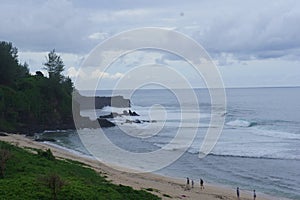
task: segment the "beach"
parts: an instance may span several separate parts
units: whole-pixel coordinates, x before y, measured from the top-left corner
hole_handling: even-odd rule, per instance
[[[73,153],[64,149],[59,148],[50,144],[41,142],[37,142],[23,135],[13,134],[7,134],[7,136],[0,136],[0,141],[5,141],[20,147],[26,147],[47,150],[45,149],[50,149],[55,157],[59,159],[69,159],[83,163],[87,166],[90,167],[100,173],[115,184],[120,184],[132,187],[136,189],[148,189],[150,192],[159,196],[163,199],[203,199],[207,200],[224,199],[231,200],[237,199],[235,189],[225,186],[205,185],[205,189],[200,190],[199,181],[195,181],[195,186],[186,191],[185,187],[186,179],[176,179],[149,173],[129,173],[116,170],[99,162],[98,160],[82,155]],[[241,197],[240,199],[248,200],[253,199],[251,191],[245,191],[240,188]],[[268,199],[278,199],[280,198],[270,197],[258,193],[257,199],[267,200]]]

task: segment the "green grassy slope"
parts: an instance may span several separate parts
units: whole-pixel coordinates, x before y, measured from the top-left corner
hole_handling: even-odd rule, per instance
[[[100,199],[106,200],[111,199],[118,199],[122,200],[129,199],[131,200],[136,199],[160,199],[160,198],[144,191],[135,190],[130,187],[119,185],[115,185],[104,179],[105,178],[93,170],[77,162],[51,159],[51,153],[41,152],[38,154],[34,154],[26,150],[0,141],[0,152],[4,149],[9,150],[11,156],[7,162],[4,177],[0,179],[0,199],[10,199],[8,200],[20,199],[24,200],[29,199],[55,199],[51,189],[47,185],[45,180],[54,174],[61,179],[64,184],[62,188],[56,192],[57,194],[56,199],[73,200],[79,199],[77,200],[89,199],[93,200]],[[0,153],[0,164],[4,155]]]

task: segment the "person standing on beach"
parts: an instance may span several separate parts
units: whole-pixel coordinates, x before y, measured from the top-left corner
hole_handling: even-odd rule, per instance
[[[191,185],[192,183],[192,188],[194,188],[194,182],[192,178]]]
[[[189,188],[189,183],[190,181],[188,177],[187,176],[186,187],[187,191]]]
[[[253,190],[253,199],[256,200],[256,192],[257,191]]]
[[[240,193],[239,188],[238,186],[236,191],[237,193],[237,198],[240,199]]]
[[[203,179],[200,179],[200,189],[204,189],[204,183]]]

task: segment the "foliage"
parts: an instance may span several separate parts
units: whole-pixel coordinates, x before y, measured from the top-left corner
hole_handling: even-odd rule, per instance
[[[55,160],[55,158],[50,149],[48,149],[45,151],[41,150],[37,150],[38,155],[39,155],[49,160]]]
[[[7,149],[14,155],[7,162],[5,179],[0,179],[0,186],[1,190],[0,195],[0,199],[6,199],[15,200],[19,199],[26,200],[37,199],[46,200],[53,199],[53,190],[46,186],[44,181],[41,182],[41,178],[47,178],[48,183],[55,180],[55,184],[61,184],[54,187],[60,187],[60,190],[56,190],[56,198],[59,200],[104,200],[108,199],[115,200],[126,200],[143,199],[152,200],[159,199],[158,197],[145,191],[135,190],[130,187],[121,185],[115,185],[104,179],[100,174],[89,168],[77,162],[71,162],[67,160],[49,160],[46,158],[37,154],[33,154],[26,150],[16,147],[4,142],[0,142],[0,148]],[[58,182],[64,182],[62,184]]]
[[[8,161],[11,156],[11,154],[9,150],[5,149],[0,149],[0,178],[4,178],[6,166],[7,161]]]
[[[64,69],[64,65],[61,57],[56,54],[54,50],[49,53],[45,65],[48,70],[49,77],[44,77],[41,71],[36,72],[36,75],[30,75],[29,72],[27,63],[19,64],[17,53],[17,49],[10,43],[4,42],[0,42],[0,126],[0,130],[3,131],[15,132],[19,131],[28,132],[28,129],[41,130],[50,129],[52,128],[57,129],[67,125],[67,128],[72,128],[73,124],[72,117],[72,100],[73,84],[70,78],[62,75]]]
[[[54,173],[47,175],[39,179],[38,180],[47,187],[51,190],[53,200],[56,200],[59,192],[65,184],[65,183],[58,174]]]
[[[63,75],[61,74],[64,70],[64,64],[60,56],[59,56],[55,53],[55,49],[52,50],[52,51],[48,53],[47,62],[43,64],[45,65],[44,70],[45,68],[48,72],[50,80],[51,79],[57,79],[55,80],[59,82],[63,79]]]

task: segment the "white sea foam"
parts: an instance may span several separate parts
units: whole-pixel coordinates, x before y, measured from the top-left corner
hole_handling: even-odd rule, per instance
[[[253,122],[251,122],[244,120],[237,119],[237,120],[230,121],[226,123],[227,126],[238,127],[250,127],[256,124]]]
[[[254,129],[254,134],[262,136],[266,136],[271,137],[285,139],[293,139],[300,140],[300,134],[287,132],[275,130],[269,130],[265,129],[261,128],[263,127],[259,128],[258,127]]]

